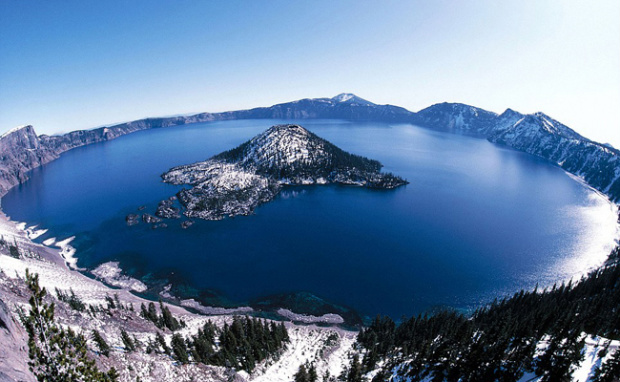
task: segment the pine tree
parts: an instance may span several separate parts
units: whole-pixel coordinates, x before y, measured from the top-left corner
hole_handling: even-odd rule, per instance
[[[595,382],[616,382],[620,380],[620,350],[616,350],[613,356],[610,357],[601,367],[597,367],[595,373],[593,380]]]
[[[301,364],[298,369],[298,370],[294,376],[294,381],[297,382],[309,382],[308,375],[306,368],[304,364]]]
[[[181,326],[177,320],[172,315],[168,307],[165,307],[162,302],[162,301],[159,302],[160,305],[160,309],[162,313],[161,319],[159,321],[161,322],[160,327],[166,327],[172,331],[173,331],[177,330],[181,328]]]
[[[162,332],[157,332],[156,337],[156,344],[158,344],[161,348],[164,353],[170,355],[170,348],[168,347],[166,342],[165,339],[161,333]]]
[[[97,330],[93,330],[92,333],[92,338],[95,343],[99,349],[100,353],[108,357],[110,353],[110,347],[103,337],[101,335]]]
[[[149,302],[148,306],[148,310],[146,314],[146,318],[153,322],[157,327],[161,328],[161,326],[159,322],[158,315],[156,310],[155,305],[153,302]]]
[[[315,365],[313,364],[311,364],[308,368],[308,382],[317,382],[318,380],[318,376]]]
[[[183,364],[189,363],[189,359],[188,355],[185,341],[180,334],[175,333],[172,337],[171,343],[172,351],[176,360]]]
[[[133,340],[124,329],[121,329],[121,338],[127,352],[132,352],[136,350],[136,346]]]
[[[346,382],[362,382],[362,367],[359,360],[359,356],[356,354],[353,358],[349,372],[347,376]]]
[[[54,323],[54,303],[44,303],[47,291],[39,286],[38,274],[33,275],[26,269],[26,283],[33,296],[29,299],[30,309],[28,314],[21,312],[20,317],[29,335],[28,343],[30,360],[28,365],[38,381],[53,382],[86,381],[98,381],[111,382],[116,381],[118,376],[116,371],[113,367],[106,373],[99,370],[94,361],[87,356],[86,338],[82,335],[74,333],[70,328],[66,330]]]

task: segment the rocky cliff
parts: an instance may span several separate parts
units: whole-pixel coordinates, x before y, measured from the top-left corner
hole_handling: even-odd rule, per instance
[[[592,187],[606,194],[615,202],[620,202],[620,151],[602,144],[588,140],[566,126],[542,113],[522,116],[516,122],[506,121],[499,121],[495,129],[488,138],[491,142],[507,145],[515,149],[544,158],[559,166],[568,172],[580,177]]]
[[[487,138],[491,142],[507,146],[545,159],[559,166],[568,172],[582,178],[592,187],[605,194],[614,202],[620,202],[620,152],[612,147],[589,140],[561,123],[542,113],[524,114],[508,109],[500,115],[467,105],[455,103],[444,103],[431,106],[415,114],[411,122],[424,127],[472,134]]]
[[[42,144],[40,140],[37,136],[32,126],[28,125],[13,129],[0,137],[0,196],[5,194],[11,187],[26,180],[28,171],[51,161],[58,157],[58,153]]]

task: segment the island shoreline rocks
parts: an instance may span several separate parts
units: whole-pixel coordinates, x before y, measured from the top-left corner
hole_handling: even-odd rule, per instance
[[[409,182],[393,174],[379,172],[382,166],[380,162],[345,152],[329,142],[317,136],[299,125],[286,124],[273,126],[261,134],[233,149],[216,155],[209,160],[188,165],[174,167],[162,175],[163,182],[178,185],[191,185],[189,189],[185,188],[177,193],[178,200],[185,209],[184,215],[190,218],[198,218],[208,220],[220,220],[226,217],[252,214],[258,206],[272,200],[286,186],[335,184],[356,186],[377,189],[393,189],[407,184]],[[171,208],[172,202],[170,198],[159,203],[158,211]]]

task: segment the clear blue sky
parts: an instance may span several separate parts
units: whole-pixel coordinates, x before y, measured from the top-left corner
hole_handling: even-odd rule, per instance
[[[0,133],[21,124],[33,124],[39,133],[56,133],[142,118],[195,112],[235,110],[312,97],[330,96],[349,91],[377,103],[391,103],[415,111],[441,101],[462,102],[501,113],[507,106],[525,113],[543,111],[592,139],[620,145],[620,1],[528,1],[270,1],[67,1],[0,0]]]

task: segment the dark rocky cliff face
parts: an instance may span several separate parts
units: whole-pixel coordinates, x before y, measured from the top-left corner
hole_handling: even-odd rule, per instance
[[[32,126],[28,125],[12,130],[0,137],[0,195],[4,195],[11,187],[27,179],[26,173],[30,170],[55,159],[59,156],[56,152],[41,144]]]

